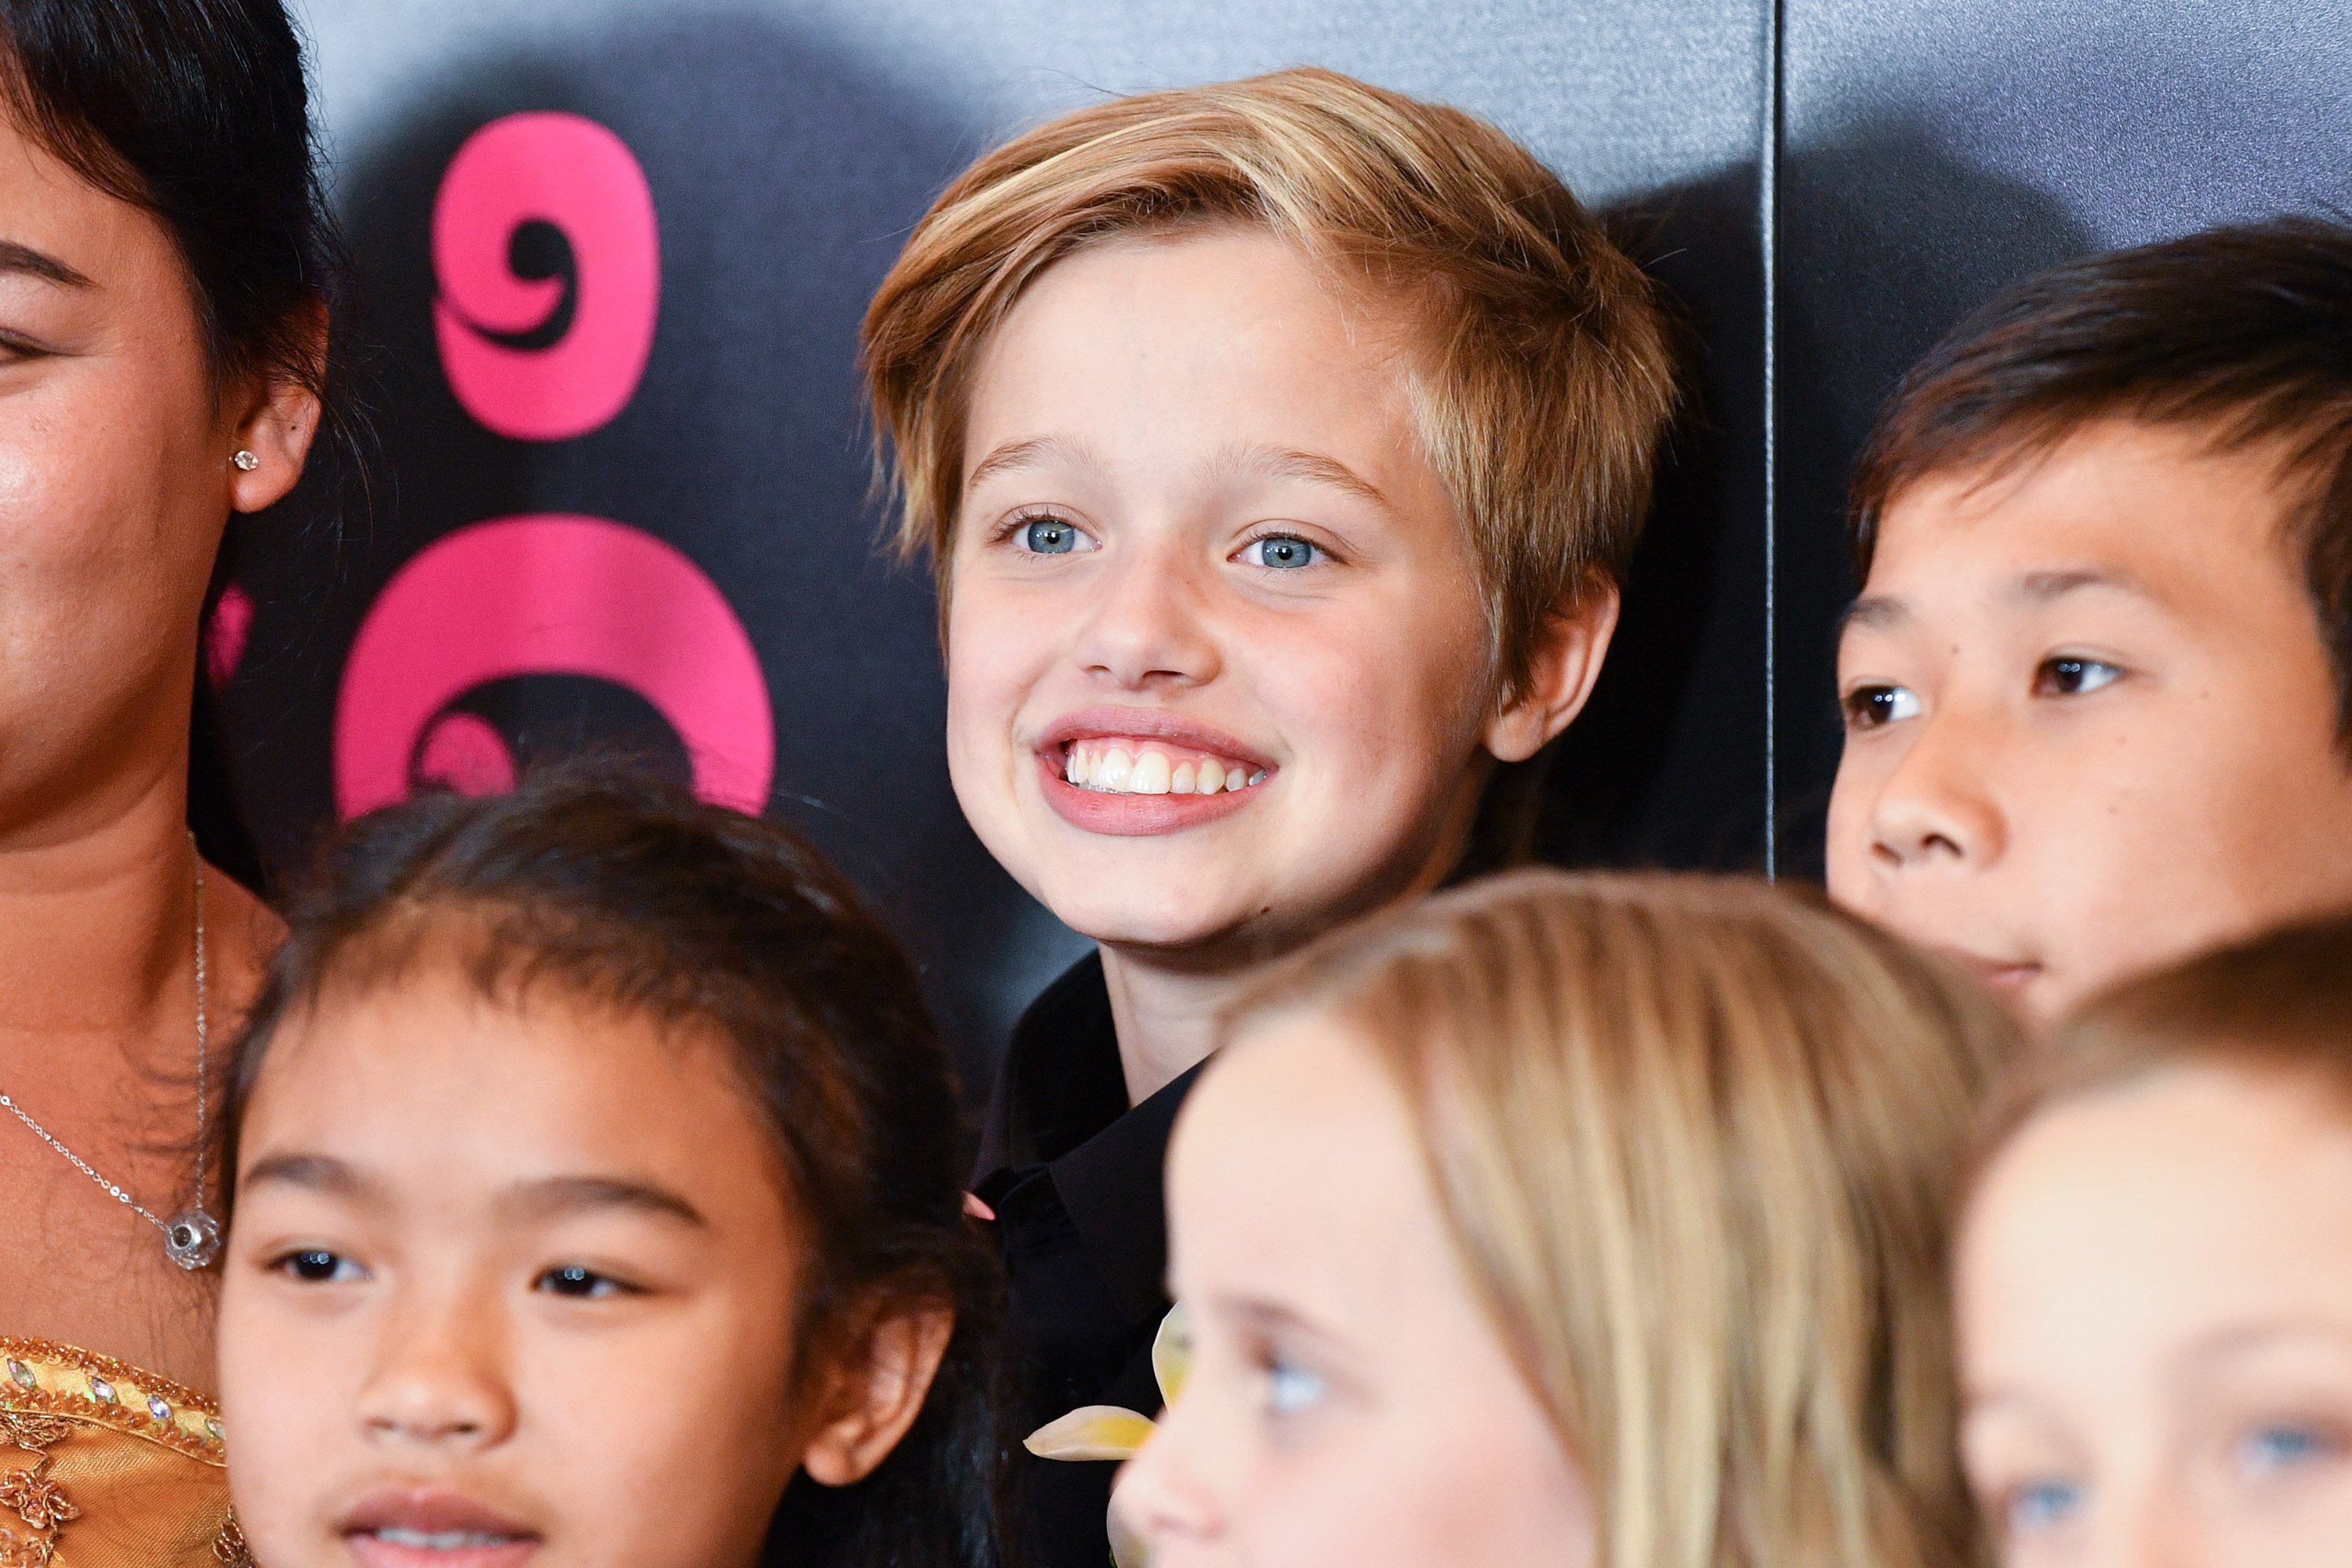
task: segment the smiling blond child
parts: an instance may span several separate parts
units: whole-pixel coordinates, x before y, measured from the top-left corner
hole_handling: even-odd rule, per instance
[[[877,423],[903,501],[900,542],[930,557],[939,586],[949,688],[948,752],[958,801],[989,851],[1097,952],[1038,998],[1014,1034],[989,1116],[978,1182],[1012,1274],[1012,1335],[1036,1425],[1083,1405],[1157,1405],[1147,1352],[1166,1305],[1160,1173],[1166,1134],[1224,1002],[1262,963],[1344,921],[1437,885],[1461,858],[1492,771],[1533,757],[1574,718],[1606,654],[1674,387],[1653,289],[1551,173],[1490,124],[1324,70],[1304,70],[1108,101],[1055,120],[982,158],[939,197],[871,304],[862,341]],[[1025,1479],[1046,1563],[1100,1568],[1108,1466],[1038,1470]]]

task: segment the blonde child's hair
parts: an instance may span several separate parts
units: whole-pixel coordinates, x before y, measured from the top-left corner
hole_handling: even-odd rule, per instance
[[[1262,228],[1334,268],[1335,279],[1402,302],[1417,328],[1413,401],[1421,437],[1476,551],[1499,688],[1516,688],[1543,623],[1597,585],[1622,582],[1647,509],[1655,450],[1676,398],[1667,328],[1654,288],[1552,173],[1485,121],[1322,69],[1298,68],[1249,79],[1119,98],[1061,116],[985,155],[946,189],[919,223],[866,312],[860,343],[878,443],[900,501],[897,541],[907,556],[929,550],[943,591],[960,503],[969,399],[982,349],[1028,285],[1053,262],[1105,241],[1216,225]]]
[[[2008,1019],[1969,984],[1825,904],[1744,879],[1528,871],[1440,895],[1305,951],[1263,984],[1229,1021],[1235,1036],[1306,1009],[1360,1037],[1402,1089],[1444,1219],[1491,1321],[1594,1488],[1607,1568],[1954,1568],[1975,1554],[1975,1524],[1956,1451],[1957,1405],[1946,1279],[1949,1204],[1982,1092],[2016,1040]]]

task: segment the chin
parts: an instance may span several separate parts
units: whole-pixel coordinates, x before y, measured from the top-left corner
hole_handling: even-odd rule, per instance
[[[1080,895],[1067,899],[1049,897],[1044,900],[1056,918],[1082,936],[1108,946],[1176,952],[1210,945],[1230,936],[1246,920],[1246,910],[1240,908],[1171,908],[1163,900],[1130,896]]]

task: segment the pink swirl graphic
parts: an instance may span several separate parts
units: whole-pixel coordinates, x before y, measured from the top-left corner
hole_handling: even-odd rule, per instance
[[[400,568],[368,611],[344,667],[333,728],[337,810],[345,819],[407,797],[413,776],[477,792],[508,787],[515,766],[496,730],[473,715],[443,711],[455,700],[485,681],[530,674],[583,674],[626,686],[655,706],[682,740],[700,797],[751,814],[764,810],[774,773],[775,739],[768,689],[750,639],[724,595],[684,553],[647,533],[604,519],[541,513],[474,524],[436,541]]]
[[[432,219],[432,247],[438,289],[434,322],[447,381],[462,406],[489,431],[516,440],[557,441],[586,435],[609,422],[629,402],[651,353],[659,294],[658,234],[651,191],[638,163],[617,134],[589,120],[567,113],[529,111],[494,121],[465,142],[444,174]],[[574,257],[570,326],[551,346],[535,347],[499,341],[543,331],[563,306],[564,279],[520,279],[510,268],[509,246],[519,226],[536,219],[562,231]]]

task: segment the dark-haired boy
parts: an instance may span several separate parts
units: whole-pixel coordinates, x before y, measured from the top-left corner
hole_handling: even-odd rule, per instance
[[[1828,879],[1837,900],[1976,966],[2033,1018],[2047,1019],[2112,980],[2298,914],[2352,902],[2352,227],[2295,216],[2212,231],[2069,264],[2022,284],[1971,319],[1909,374],[1874,437],[1854,486],[1854,547],[1864,587],[1843,626],[1837,671],[1848,736],[1830,808]]]

